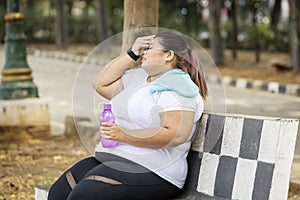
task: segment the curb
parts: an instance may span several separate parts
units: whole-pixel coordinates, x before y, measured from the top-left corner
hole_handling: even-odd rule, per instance
[[[222,84],[226,86],[230,86],[245,89],[252,89],[270,92],[272,93],[281,94],[291,95],[293,96],[300,97],[300,84],[290,84],[278,82],[267,82],[260,80],[250,80],[243,78],[236,78],[228,76],[224,76],[221,78],[215,75],[207,75],[206,77],[208,82],[218,84]],[[88,63],[97,65],[101,65],[99,61],[94,59],[87,59],[87,57],[70,54],[61,52],[49,51],[38,49],[36,49],[33,55],[36,57],[43,57],[52,58],[70,61],[78,63]]]
[[[222,84],[226,86],[230,86],[245,89],[252,89],[270,92],[272,93],[281,94],[291,95],[293,96],[300,97],[300,85],[298,84],[291,84],[276,82],[267,82],[260,80],[250,80],[243,78],[236,78],[228,76],[224,76],[221,78],[217,76],[213,75],[209,75],[208,77],[207,75],[208,82],[219,84]]]

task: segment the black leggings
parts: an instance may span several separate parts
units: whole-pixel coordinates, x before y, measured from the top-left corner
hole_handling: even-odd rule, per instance
[[[52,186],[49,191],[48,200],[87,200],[85,199],[94,200],[141,200],[165,200],[173,198],[180,192],[179,188],[143,167],[126,159],[114,155],[103,153],[97,153],[96,157],[90,157],[78,162],[61,176]]]

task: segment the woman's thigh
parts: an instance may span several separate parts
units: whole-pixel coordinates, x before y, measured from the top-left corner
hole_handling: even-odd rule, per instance
[[[151,185],[130,185],[126,184],[116,185],[111,185],[111,184],[98,181],[84,180],[71,192],[67,199],[68,200],[80,200],[84,199],[89,200],[128,200],[166,200],[174,198],[181,190],[175,186],[169,184]]]
[[[119,170],[125,167],[126,163],[111,162],[101,164],[91,170],[76,186],[71,192],[69,196],[68,195],[68,200],[90,199],[91,200],[97,199],[106,200],[114,200],[122,199],[139,200],[168,199],[174,197],[180,190],[180,189],[151,172],[141,173],[133,173],[126,170]],[[94,177],[91,180],[90,177]]]

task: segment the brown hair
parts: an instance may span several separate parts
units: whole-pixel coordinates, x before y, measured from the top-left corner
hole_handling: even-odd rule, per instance
[[[202,68],[197,58],[196,54],[191,48],[187,46],[186,42],[178,35],[174,33],[170,32],[161,32],[155,35],[158,39],[158,42],[162,45],[164,50],[167,51],[174,51],[176,58],[176,62],[175,67],[189,74],[194,83],[198,86],[200,95],[201,95],[204,100],[208,95],[208,88],[206,82],[204,78],[203,71],[200,72],[199,69],[203,69]]]

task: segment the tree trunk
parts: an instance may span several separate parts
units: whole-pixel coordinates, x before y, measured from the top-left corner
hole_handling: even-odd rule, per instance
[[[273,30],[275,35],[275,39],[274,44],[275,42],[276,49],[278,49],[278,43],[277,45],[278,35],[278,27],[277,27],[278,25],[281,13],[281,0],[275,0],[275,3],[273,9],[271,11],[271,24],[272,30]]]
[[[258,39],[254,40],[254,45],[255,57],[255,61],[256,63],[260,62],[260,40],[259,42],[260,33],[259,33],[257,21],[255,15],[256,17],[257,11],[257,9],[255,5],[256,2],[254,1],[252,4],[253,17],[252,22],[253,23],[254,33],[255,35]]]
[[[74,5],[74,1],[72,0],[66,0],[66,3],[68,10],[67,12],[69,16],[70,15],[72,14],[72,10]]]
[[[224,53],[223,40],[221,34],[221,24],[220,19],[221,5],[222,1],[218,0],[211,0],[209,5],[209,9],[210,15],[209,19],[210,37],[210,46],[212,51],[212,55],[213,59],[217,66],[218,65],[224,65]]]
[[[153,34],[153,33],[140,29],[135,28],[156,27],[158,26],[159,6],[159,0],[124,0],[124,19],[123,30],[124,32],[123,37],[122,52],[123,52],[129,48],[133,43],[138,36],[142,36],[146,35]],[[133,32],[131,30],[129,34],[125,32],[132,29],[137,29]]]
[[[67,22],[66,15],[64,11],[65,1],[63,0],[56,0],[56,4],[57,20],[57,24],[56,39],[56,43],[57,47],[61,48],[65,48],[67,45]]]
[[[237,20],[238,12],[238,4],[237,0],[232,0],[232,19],[233,23],[232,38],[233,39],[232,44],[232,58],[235,59],[237,58],[238,40],[237,38],[238,36],[238,18]]]
[[[33,8],[34,4],[34,1],[32,0],[27,0],[26,7],[29,8]]]
[[[297,0],[289,0],[290,14],[290,44],[291,60],[291,64],[294,69],[299,72],[300,70],[300,13],[298,12],[300,8],[300,2]]]
[[[275,3],[273,8],[271,12],[271,23],[272,27],[276,28],[277,30],[277,26],[279,22],[281,11],[281,0],[275,0]]]
[[[109,32],[108,22],[107,11],[106,13],[107,7],[106,0],[98,0],[96,1],[96,5],[97,29],[97,39],[99,43],[107,38],[108,38]]]

